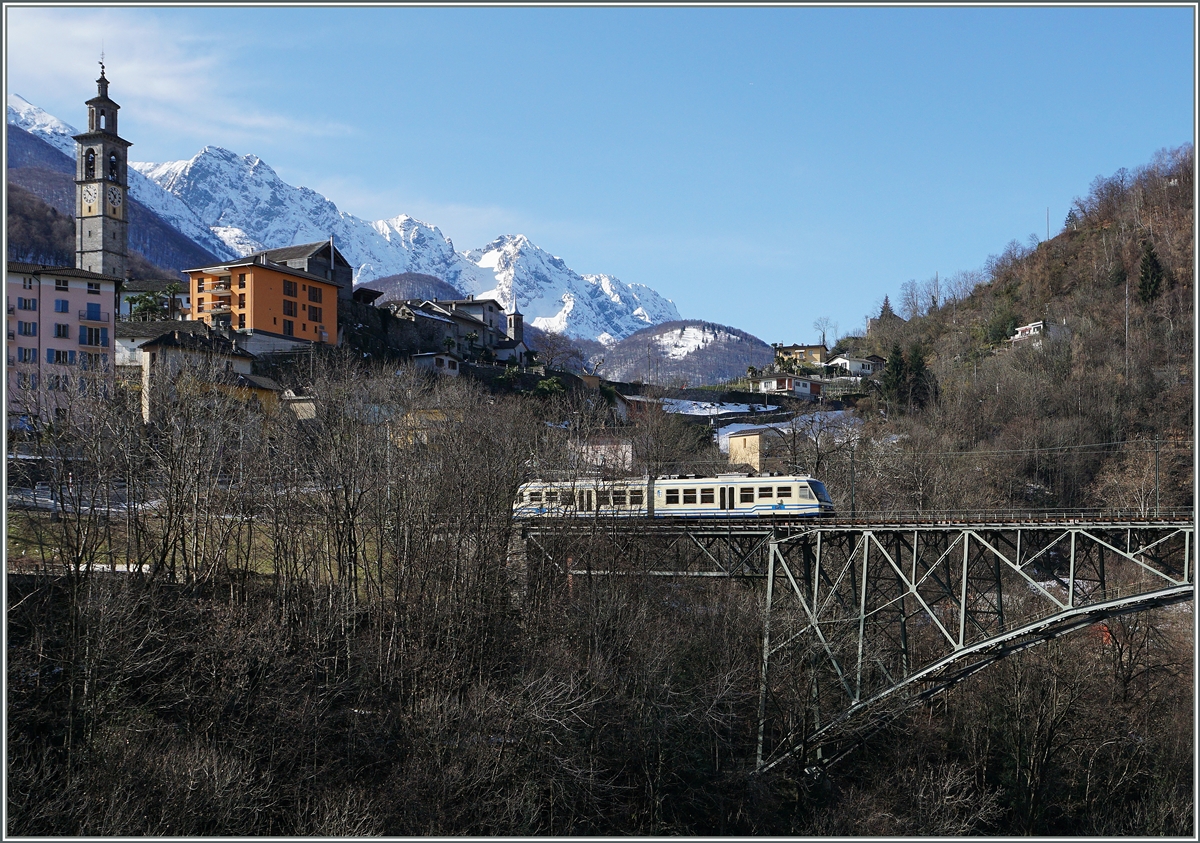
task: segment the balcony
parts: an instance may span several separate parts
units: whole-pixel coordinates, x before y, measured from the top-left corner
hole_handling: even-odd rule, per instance
[[[231,313],[231,308],[229,305],[221,304],[216,304],[211,308],[202,312],[211,315],[227,314]]]
[[[16,358],[10,355],[7,357],[8,365],[12,366],[16,364]]]
[[[7,312],[10,316],[15,314],[15,306],[10,304],[11,305],[7,305]]]
[[[110,322],[110,313],[106,312],[94,312],[89,316],[88,310],[79,310],[78,317],[81,322],[106,323]]]
[[[231,297],[233,294],[228,284],[220,287],[215,287],[210,291],[214,297]]]
[[[216,282],[209,289],[210,292],[230,291],[231,286],[230,281]]]
[[[16,336],[14,331],[10,330],[7,333],[7,340],[11,341],[15,340]]]

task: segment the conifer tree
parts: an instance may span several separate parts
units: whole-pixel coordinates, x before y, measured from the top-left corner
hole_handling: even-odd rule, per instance
[[[1143,245],[1142,255],[1140,268],[1139,297],[1143,303],[1147,304],[1153,301],[1161,294],[1164,272],[1151,243],[1147,240]]]
[[[924,406],[929,397],[928,371],[925,364],[925,357],[919,343],[911,346],[906,359],[905,384],[909,408],[919,408]]]
[[[879,319],[885,320],[896,316],[890,304],[889,298],[886,294],[882,304]]]
[[[881,380],[882,394],[884,399],[889,405],[897,403],[906,397],[908,374],[908,368],[898,343],[893,346],[887,358]]]

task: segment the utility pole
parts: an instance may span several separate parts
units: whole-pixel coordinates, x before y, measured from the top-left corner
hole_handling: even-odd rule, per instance
[[[851,498],[851,518],[855,517],[856,504],[855,499],[855,483],[854,462],[855,442],[852,438],[850,452],[850,476]]]
[[[1159,436],[1156,432],[1155,443],[1155,513],[1156,519],[1159,515],[1159,505],[1160,501],[1159,488],[1159,445],[1160,441]]]

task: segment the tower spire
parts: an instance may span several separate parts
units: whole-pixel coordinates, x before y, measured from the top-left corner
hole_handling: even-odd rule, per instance
[[[100,63],[100,77],[97,81],[99,96],[107,98],[108,94],[108,81],[106,78],[105,73],[104,54],[102,49]]]

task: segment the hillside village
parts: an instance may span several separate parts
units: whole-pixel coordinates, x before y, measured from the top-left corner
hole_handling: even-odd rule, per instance
[[[353,286],[353,268],[333,239],[254,252],[241,258],[181,269],[181,279],[134,258],[130,242],[128,143],[118,134],[118,104],[108,96],[108,81],[102,70],[95,97],[87,102],[88,132],[77,136],[76,265],[63,266],[8,261],[8,430],[32,435],[54,419],[75,367],[106,384],[140,392],[144,422],[152,420],[154,383],[177,379],[183,371],[211,373],[213,384],[249,402],[310,410],[314,399],[296,361],[312,355],[346,352],[405,362],[437,376],[474,378],[494,389],[550,394],[568,389],[602,390],[612,405],[614,423],[620,425],[648,401],[666,411],[703,424],[740,424],[765,414],[796,413],[799,401],[822,401],[821,385],[829,396],[856,391],[864,373],[861,361],[841,356],[828,361],[823,345],[813,360],[829,370],[808,378],[773,380],[754,371],[745,391],[762,399],[731,391],[724,401],[687,401],[685,383],[648,399],[645,382],[617,383],[587,372],[583,351],[569,341],[538,331],[537,348],[526,343],[524,318],[515,302],[507,308],[495,298],[391,298],[377,285]],[[770,371],[793,372],[796,357],[781,349]],[[831,376],[841,365],[848,377]],[[757,459],[746,466],[759,471]]]

